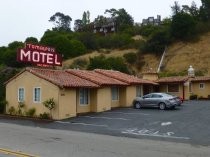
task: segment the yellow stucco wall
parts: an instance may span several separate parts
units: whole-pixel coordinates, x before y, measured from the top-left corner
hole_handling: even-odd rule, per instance
[[[131,107],[132,105],[132,101],[133,103],[134,98],[136,98],[136,86],[127,86],[126,91],[126,98],[125,107]]]
[[[42,113],[45,112],[49,113],[49,110],[41,103],[44,101],[50,98],[54,98],[55,103],[58,104],[58,98],[59,88],[56,86],[26,71],[24,72],[16,78],[9,82],[6,86],[6,100],[8,101],[8,105],[6,108],[7,112],[11,106],[15,107],[16,111],[18,108],[18,89],[20,88],[24,88],[25,92],[25,99],[24,104],[25,102],[25,106],[24,110],[27,111],[28,109],[35,108],[36,110],[36,115],[39,116],[41,112]],[[33,96],[34,88],[36,87],[40,87],[41,89],[41,101],[38,103],[37,103],[33,101]],[[56,106],[52,113],[53,118],[58,118],[58,110],[57,106]]]
[[[59,93],[59,106],[58,110],[59,114],[59,119],[63,119],[71,117],[75,117],[76,115],[76,89],[61,89]]]
[[[210,95],[210,82],[204,81],[206,82],[192,82],[192,93],[197,95],[199,97],[197,98],[203,97],[204,98],[208,98],[208,95]],[[202,89],[200,89],[200,83],[204,83],[205,85],[206,86]]]
[[[111,88],[109,87],[105,87],[97,89],[97,107],[96,112],[100,112],[110,110],[111,108]]]

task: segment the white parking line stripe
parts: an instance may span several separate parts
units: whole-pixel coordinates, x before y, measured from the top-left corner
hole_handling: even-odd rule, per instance
[[[64,124],[70,124],[70,122],[57,121],[54,122]]]
[[[128,119],[122,118],[118,118],[104,117],[100,117],[86,116],[81,116],[84,117],[96,119],[103,119],[116,120],[130,120]]]
[[[112,111],[114,112],[103,112],[106,113],[112,113],[125,114],[130,114],[139,115],[143,115],[147,116],[151,114],[139,113],[130,113],[122,112],[118,112]]]
[[[101,125],[95,124],[81,123],[74,123],[76,122],[70,124],[79,125],[91,126],[102,127],[109,127],[106,125]]]
[[[109,127],[106,125],[100,125],[96,124],[84,123],[70,122],[56,121],[54,122],[62,124],[68,124],[81,125],[91,126],[102,127]]]

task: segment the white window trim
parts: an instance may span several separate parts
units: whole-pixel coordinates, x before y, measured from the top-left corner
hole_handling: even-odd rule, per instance
[[[199,89],[206,89],[205,88],[205,83],[199,83]],[[201,84],[203,87],[201,88]]]
[[[119,101],[119,87],[111,87],[111,100],[114,101]],[[117,90],[117,95],[118,93],[117,97],[118,98],[113,100],[112,93],[113,95],[112,90],[114,88],[118,89]]]
[[[167,93],[179,93],[180,91],[180,84],[175,84],[178,85],[178,91],[176,92],[171,92],[168,90],[169,86],[170,85],[172,84],[167,84],[167,89]]]
[[[18,102],[24,102],[25,100],[25,88],[23,87],[19,87],[18,90]],[[20,95],[19,90],[21,89],[23,89],[23,101],[20,101],[20,96],[19,93]]]
[[[33,102],[36,103],[40,103],[41,101],[41,94],[42,96],[41,91],[41,87],[34,87],[33,90]],[[40,89],[40,101],[35,101],[35,89],[38,88]]]
[[[87,88],[80,88],[79,91],[79,105],[82,106],[88,106],[90,103],[90,90]],[[88,103],[87,104],[83,103],[85,104],[81,104],[80,99],[80,90],[82,89],[87,89],[88,91]]]

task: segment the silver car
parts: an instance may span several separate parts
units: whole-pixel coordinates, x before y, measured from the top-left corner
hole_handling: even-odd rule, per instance
[[[163,110],[167,108],[175,108],[176,106],[180,106],[182,102],[180,98],[176,96],[170,95],[166,93],[151,93],[146,95],[145,95],[141,97],[138,97],[134,99],[133,104],[134,108],[139,109],[142,107],[157,107],[161,110]]]

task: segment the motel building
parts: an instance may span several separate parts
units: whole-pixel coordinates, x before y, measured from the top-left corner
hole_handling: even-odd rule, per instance
[[[46,108],[43,104],[43,102],[53,97],[55,104],[55,108],[51,111],[52,119],[58,120],[76,116],[79,114],[91,112],[101,112],[109,110],[116,107],[131,107],[133,99],[137,96],[142,96],[144,89],[150,86],[156,86],[157,83],[147,80],[138,78],[134,76],[122,73],[118,71],[97,69],[92,71],[84,70],[66,69],[68,70],[53,70],[49,69],[37,68],[28,67],[6,82],[6,100],[8,101],[8,105],[6,107],[6,111],[8,114],[11,107],[12,107],[18,110],[19,103],[25,103],[23,110],[27,111],[33,108],[36,110],[35,115],[38,116],[44,112],[49,113],[49,109]]]
[[[188,69],[188,75],[186,76],[178,76],[164,77],[160,78],[158,77],[158,73],[154,72],[150,72],[146,73],[143,74],[143,79],[145,79],[153,81],[159,84],[157,85],[159,86],[154,86],[153,87],[153,91],[163,92],[178,96],[182,98],[184,99],[182,100],[190,100],[190,97],[195,94],[198,99],[210,99],[210,76],[195,76],[195,71],[193,67],[191,65]],[[155,87],[155,90],[154,91],[154,87]]]

